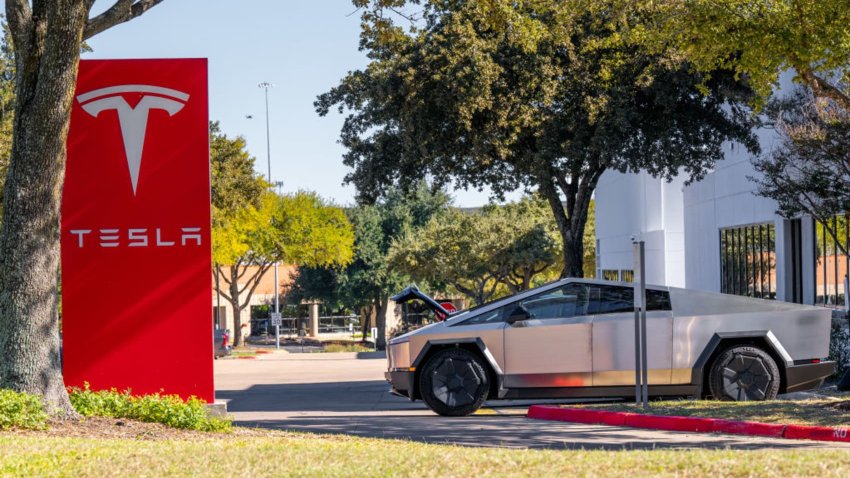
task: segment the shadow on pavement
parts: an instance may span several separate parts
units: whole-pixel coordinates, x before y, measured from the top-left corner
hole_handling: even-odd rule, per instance
[[[232,391],[220,390],[216,392],[216,398],[228,400],[228,412],[343,412],[384,411],[418,409],[424,409],[424,405],[390,395],[386,381],[360,381],[358,382],[301,383],[293,384],[262,384],[254,385],[245,390]]]
[[[474,415],[466,417],[441,417],[427,410],[421,401],[414,402],[390,395],[385,381],[372,380],[355,382],[276,384],[256,384],[244,390],[233,391],[219,390],[216,398],[228,400],[228,411],[236,415],[238,425],[319,433],[344,434],[382,438],[405,439],[433,443],[448,443],[466,446],[533,448],[622,450],[662,448],[761,449],[805,448],[823,446],[817,443],[769,441],[740,437],[664,432],[526,419],[522,413],[525,408],[506,413],[503,407],[514,405],[509,402],[492,402],[497,407],[488,411],[489,415]]]
[[[819,446],[796,443],[768,443],[713,435],[708,439],[695,435],[668,433],[650,437],[636,435],[632,429],[531,420],[521,416],[510,416],[476,415],[459,418],[418,415],[385,415],[366,417],[354,415],[324,416],[301,416],[289,419],[238,422],[240,426],[293,430],[315,433],[340,434],[419,441],[428,443],[451,444],[464,446],[551,449],[622,450],[654,449],[658,448],[685,449],[689,448],[754,450],[761,449],[796,449]]]

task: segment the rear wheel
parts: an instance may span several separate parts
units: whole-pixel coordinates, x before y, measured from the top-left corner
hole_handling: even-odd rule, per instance
[[[709,385],[711,393],[717,400],[734,401],[749,401],[770,400],[776,398],[780,387],[781,378],[779,369],[775,361],[766,351],[754,346],[734,346],[722,352],[713,362],[709,375]]]
[[[446,416],[464,416],[472,413],[482,406],[487,397],[489,390],[489,378],[482,360],[476,355],[466,350],[458,348],[450,348],[438,352],[427,361],[420,376],[420,392],[424,402],[436,413]]]

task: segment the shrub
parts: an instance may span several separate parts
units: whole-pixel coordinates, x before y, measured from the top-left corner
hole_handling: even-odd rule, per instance
[[[230,419],[210,416],[204,402],[194,397],[184,402],[179,396],[158,394],[139,396],[132,396],[129,391],[119,392],[114,389],[107,391],[92,391],[87,384],[84,389],[73,388],[69,390],[71,402],[77,412],[84,416],[96,416],[133,419],[146,422],[159,423],[176,428],[213,432],[226,432],[231,430],[232,425]]]
[[[359,344],[353,343],[351,344],[331,344],[325,345],[322,351],[328,353],[351,352],[371,352],[375,349]]]
[[[836,369],[835,378],[840,379],[844,374],[850,365],[850,331],[846,320],[839,320],[833,319],[832,326],[830,344],[830,351],[829,358],[836,361]]]
[[[0,389],[0,429],[4,430],[11,428],[40,429],[46,428],[48,416],[43,403],[39,397],[30,394],[17,392],[5,389]]]

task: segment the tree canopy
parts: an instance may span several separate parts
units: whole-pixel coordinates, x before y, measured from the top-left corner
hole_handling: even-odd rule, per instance
[[[643,43],[623,40],[630,21],[643,21],[644,8],[617,9],[619,2],[595,2],[592,9],[574,9],[573,2],[517,2],[502,0],[455,2],[433,0],[422,2],[421,18],[408,28],[385,9],[409,4],[401,1],[355,2],[365,6],[361,44],[372,60],[365,69],[349,73],[335,88],[317,98],[316,109],[323,116],[335,107],[346,113],[340,141],[347,149],[343,162],[354,169],[347,177],[364,200],[373,200],[393,185],[405,186],[426,175],[440,185],[454,181],[463,187],[490,187],[496,196],[521,188],[536,190],[547,200],[562,239],[563,275],[583,276],[583,232],[592,195],[600,176],[609,169],[625,172],[643,170],[666,178],[682,173],[698,180],[723,154],[723,142],[740,142],[753,151],[758,150],[748,110],[740,105],[750,99],[750,89],[735,79],[732,71],[714,70],[710,76],[695,73],[689,65],[654,51]]]
[[[393,268],[410,276],[413,280],[441,288],[449,286],[479,305],[505,293],[526,290],[534,284],[534,279],[559,263],[560,239],[545,201],[538,198],[526,198],[518,202],[502,206],[492,205],[473,211],[452,208],[432,218],[424,227],[409,232],[394,242],[390,252],[390,262]]]
[[[817,1],[804,0],[760,1],[718,0],[665,0],[648,3],[637,0],[623,0],[622,8],[643,8],[652,12],[653,21],[632,25],[635,39],[646,42],[657,49],[673,49],[686,58],[697,69],[703,72],[710,72],[719,68],[732,70],[745,77],[758,94],[759,103],[765,103],[778,83],[778,75],[785,70],[792,69],[796,72],[798,80],[807,85],[817,96],[831,99],[843,109],[850,110],[849,72],[846,68],[850,62],[850,4],[847,0]]]

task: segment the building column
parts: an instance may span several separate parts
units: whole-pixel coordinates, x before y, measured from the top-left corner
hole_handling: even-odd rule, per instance
[[[309,306],[309,337],[318,337],[319,331],[319,303],[311,303]]]

